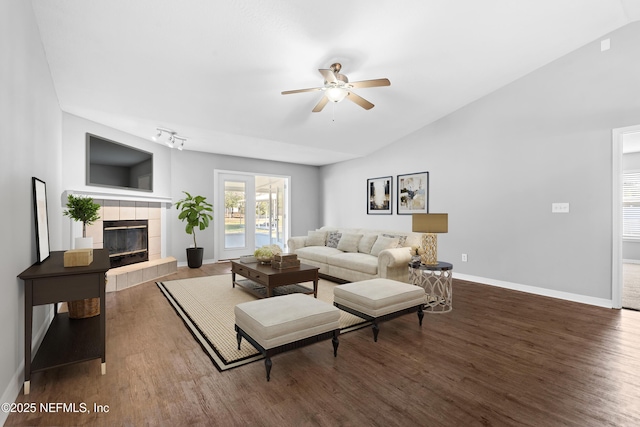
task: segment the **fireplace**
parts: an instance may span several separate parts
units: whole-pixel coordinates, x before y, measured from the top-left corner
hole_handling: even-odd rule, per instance
[[[149,260],[148,245],[148,220],[117,220],[109,221],[105,220],[103,223],[103,247],[108,249],[112,268],[145,261]]]

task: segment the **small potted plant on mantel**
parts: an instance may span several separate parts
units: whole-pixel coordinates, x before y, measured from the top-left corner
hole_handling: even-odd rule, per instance
[[[68,216],[75,221],[81,222],[83,226],[82,231],[82,238],[75,238],[75,249],[93,248],[93,239],[86,236],[86,226],[91,224],[100,218],[98,212],[100,208],[99,204],[94,203],[92,197],[76,196],[68,194],[67,209],[63,211],[63,215]]]
[[[183,192],[187,196],[176,203],[176,209],[181,210],[178,218],[186,223],[185,230],[187,234],[193,235],[193,247],[186,249],[188,266],[191,268],[199,268],[202,264],[204,248],[197,247],[195,229],[204,230],[208,227],[210,222],[213,218],[209,212],[213,212],[212,205],[206,201],[206,197],[200,196],[193,196],[184,190]]]

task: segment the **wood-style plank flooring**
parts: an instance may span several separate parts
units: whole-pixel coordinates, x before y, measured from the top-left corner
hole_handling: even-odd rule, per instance
[[[640,312],[606,309],[455,280],[452,313],[426,315],[421,329],[414,314],[382,323],[378,342],[374,344],[370,328],[341,335],[337,359],[327,341],[275,356],[270,382],[266,382],[263,361],[219,373],[153,282],[107,295],[107,374],[101,377],[99,360],[33,374],[30,396],[18,395],[17,402],[86,404],[91,413],[45,412],[10,414],[5,425],[177,426],[181,425],[260,426],[342,425],[359,426],[417,425],[422,426],[640,426]],[[195,269],[182,268],[164,280],[230,272],[228,262]],[[108,406],[109,413],[93,413],[94,404]]]

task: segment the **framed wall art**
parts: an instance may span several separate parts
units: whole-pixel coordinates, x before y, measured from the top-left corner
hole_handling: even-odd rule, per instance
[[[47,208],[46,183],[32,176],[35,226],[36,236],[37,262],[41,263],[49,257],[50,253],[50,246],[48,226],[48,213]]]
[[[397,214],[405,214],[428,213],[429,199],[429,172],[419,172],[410,174],[398,175],[397,180]]]
[[[367,207],[367,214],[385,214],[392,215],[392,187],[393,179],[391,175],[387,177],[383,177],[368,179],[367,182],[367,198],[368,202]]]

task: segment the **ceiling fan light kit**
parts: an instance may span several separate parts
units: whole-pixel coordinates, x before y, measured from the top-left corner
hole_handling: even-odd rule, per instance
[[[325,95],[330,101],[335,102],[335,103],[340,102],[346,97],[348,93],[347,90],[342,87],[330,87],[325,90]]]
[[[390,81],[386,78],[354,82],[350,84],[346,75],[340,74],[341,67],[341,63],[333,63],[329,69],[319,69],[320,74],[324,77],[324,86],[313,88],[286,91],[280,92],[284,95],[296,93],[320,91],[324,92],[323,96],[311,112],[320,112],[329,101],[336,103],[340,102],[345,98],[353,102],[366,110],[372,109],[375,105],[351,91],[354,88],[366,88],[373,87],[390,86]]]

